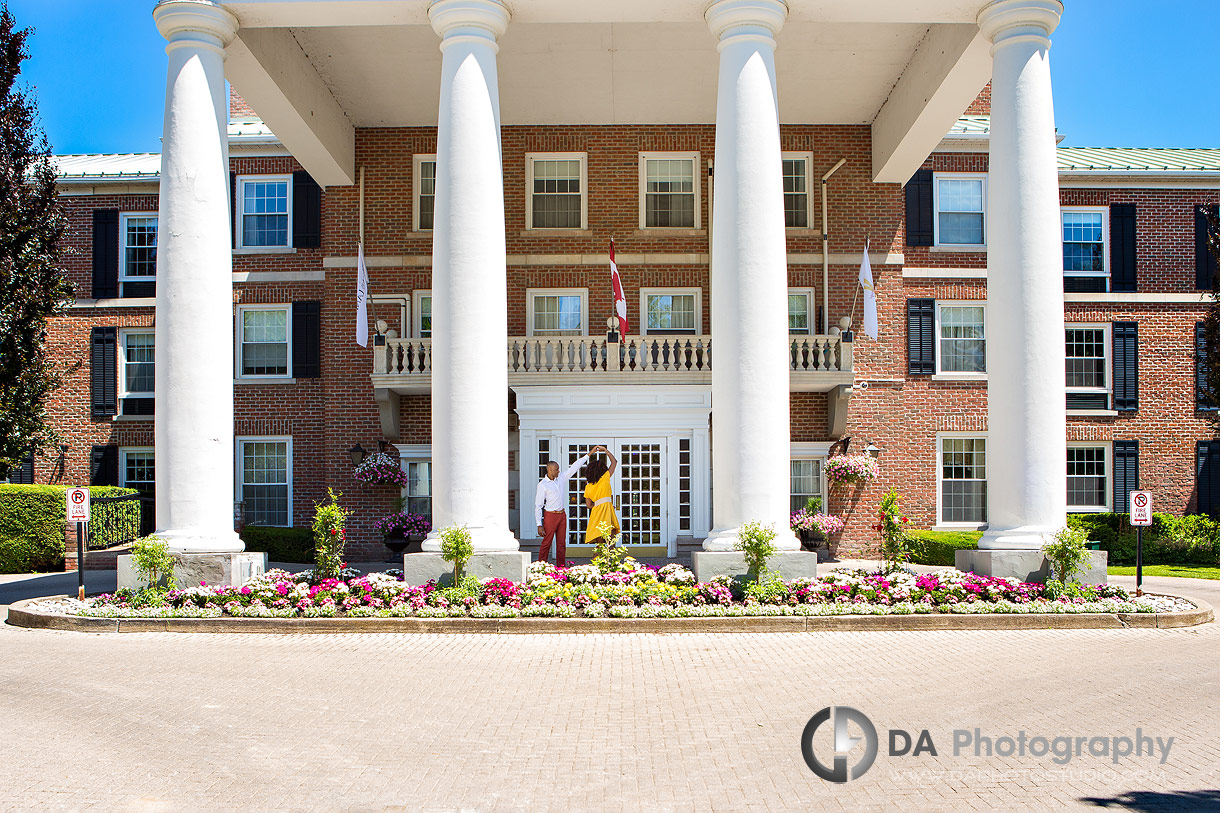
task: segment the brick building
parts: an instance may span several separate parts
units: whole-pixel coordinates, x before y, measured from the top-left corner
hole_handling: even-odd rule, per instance
[[[546,459],[573,460],[594,442],[613,445],[622,462],[614,483],[627,541],[644,554],[677,556],[743,518],[770,518],[814,495],[847,520],[839,551],[858,552],[872,546],[871,516],[883,491],[896,486],[916,527],[983,528],[1013,479],[988,470],[1020,455],[987,453],[996,416],[988,403],[988,366],[1040,390],[1031,401],[1066,427],[1066,469],[1054,477],[1069,510],[1120,510],[1126,488],[1152,489],[1159,511],[1220,511],[1220,443],[1195,398],[1197,329],[1214,269],[1201,244],[1200,208],[1220,202],[1220,150],[1057,148],[1062,325],[995,348],[990,324],[1042,316],[1009,298],[987,300],[988,254],[1023,255],[1002,229],[1021,209],[989,190],[991,134],[991,60],[976,53],[986,24],[956,45],[929,102],[900,127],[889,125],[903,110],[876,87],[851,110],[821,84],[826,110],[782,89],[802,62],[779,62],[779,157],[784,229],[758,227],[749,208],[751,162],[718,139],[718,120],[750,144],[751,128],[698,100],[679,103],[661,91],[620,117],[591,114],[588,99],[540,113],[515,84],[581,63],[525,59],[540,40],[567,41],[575,51],[606,51],[605,36],[655,68],[662,64],[646,23],[680,36],[699,71],[715,70],[716,42],[703,23],[703,4],[679,24],[653,9],[636,20],[568,20],[547,2],[521,3],[521,36],[507,21],[446,23],[442,15],[500,13],[493,0],[442,0],[430,20],[337,20],[324,2],[283,52],[293,4],[220,3],[215,20],[161,26],[172,43],[234,14],[241,25],[228,49],[227,224],[209,222],[211,246],[222,225],[231,262],[230,338],[196,332],[188,343],[158,312],[191,314],[190,287],[159,291],[158,210],[166,218],[160,155],[62,156],[59,179],[70,217],[68,265],[78,302],[50,327],[55,356],[82,362],[51,407],[68,445],[59,458],[32,461],[33,479],[176,488],[156,466],[154,446],[184,442],[153,413],[168,403],[184,432],[208,435],[180,405],[209,397],[188,372],[231,366],[234,499],[248,523],[305,526],[330,487],[356,512],[349,524],[353,559],[382,559],[387,551],[370,525],[399,494],[353,480],[349,448],[391,443],[409,474],[408,503],[431,514],[434,495],[501,487],[507,496],[507,530],[526,547],[535,544],[532,490]],[[461,97],[462,68],[441,67],[433,27],[446,38],[464,25],[501,32],[505,118],[497,144],[502,191],[504,299],[499,299],[483,253],[474,277],[462,271],[463,253],[488,251],[486,233],[462,220],[463,183],[443,162],[446,149],[468,149],[469,120],[446,124],[446,92]],[[931,16],[884,22],[863,17],[829,24],[848,38],[888,31],[906,56],[871,62],[901,91],[905,65],[962,22]],[[432,106],[426,115],[361,97],[361,67],[338,67],[366,46],[381,60],[388,31],[429,49],[397,58],[408,78],[370,81],[370,94],[405,88]],[[766,287],[768,308],[755,308],[749,256],[787,253],[787,352],[773,353],[789,380],[785,405],[772,367],[755,367],[754,333],[774,334],[784,322],[782,287]],[[821,464],[841,438],[880,449],[881,478],[859,491],[827,486]],[[856,273],[868,243],[881,325],[877,341],[861,335]],[[370,346],[355,343],[357,256],[361,233],[369,274]],[[614,240],[631,330],[610,336],[609,240]],[[780,510],[753,517],[749,482],[779,472],[784,486]],[[733,450],[770,447],[778,409],[788,417],[786,465]],[[758,0],[746,15],[712,25],[722,42],[765,17],[784,5]],[[793,1],[775,59],[810,25]],[[623,62],[584,78],[594,90],[608,78],[647,79]],[[433,335],[433,262],[449,269]],[[573,481],[570,542],[581,541],[583,510]],[[1053,1],[1001,2],[1039,21]],[[1064,370],[1050,409],[1043,368]],[[192,475],[227,483],[228,469],[213,462]],[[438,511],[446,520],[470,519],[460,499]],[[168,371],[158,326],[178,340]],[[725,276],[712,257],[747,257]],[[744,503],[721,504],[722,492],[742,491]],[[434,78],[442,74],[440,136]],[[159,507],[157,526],[178,527]],[[335,131],[349,125],[350,152]],[[214,515],[227,485],[209,497]],[[735,44],[721,50],[721,76]],[[686,3],[656,4],[680,15]],[[853,315],[854,337],[838,326]]]

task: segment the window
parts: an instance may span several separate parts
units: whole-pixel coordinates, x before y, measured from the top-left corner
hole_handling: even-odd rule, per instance
[[[642,307],[645,317],[644,334],[698,334],[701,329],[701,289],[648,290],[644,288],[641,292]]]
[[[431,461],[419,460],[406,461],[404,468],[407,473],[408,482],[406,488],[406,509],[409,513],[425,515],[430,521],[432,516],[431,493]]]
[[[824,460],[819,459],[791,459],[790,464],[790,510],[795,511],[804,508],[810,498],[818,498],[822,511],[826,508],[823,486],[822,465]]]
[[[585,214],[586,162],[584,153],[545,153],[526,155],[527,186],[529,199],[527,203],[527,229],[585,229],[586,218]]]
[[[985,246],[985,177],[980,175],[947,176],[937,174],[934,188],[935,198],[935,244],[942,245]]]
[[[119,377],[121,389],[119,398],[150,398],[154,396],[155,359],[154,332],[123,332],[120,337],[121,349],[119,356],[120,370]]]
[[[431,313],[432,299],[430,291],[415,291],[414,296],[415,326],[415,336],[419,338],[430,338],[432,329],[432,317]]]
[[[980,376],[986,374],[985,317],[985,307],[981,304],[951,304],[937,302],[937,339],[936,346],[937,374]]]
[[[241,377],[290,377],[290,329],[289,308],[251,308],[241,307],[239,312],[240,340],[239,344],[240,364],[239,368]]]
[[[142,496],[152,496],[155,490],[155,465],[154,450],[150,448],[122,448],[120,452],[120,467],[121,485],[138,490]]]
[[[782,159],[786,228],[808,228],[810,221],[809,174],[810,158],[809,154],[784,153]]]
[[[696,168],[699,163],[699,153],[659,153],[641,155],[641,197],[642,203],[641,228],[699,228],[698,194],[699,190],[696,177]]]
[[[1070,511],[1109,512],[1109,486],[1108,465],[1109,455],[1105,445],[1082,445],[1070,444],[1067,449],[1067,505]]]
[[[152,282],[156,275],[157,241],[158,216],[154,213],[128,213],[121,216],[122,261],[119,281],[125,285],[129,282]]]
[[[415,195],[414,220],[414,230],[419,231],[431,231],[434,227],[435,196],[436,184],[436,164],[435,155],[415,155],[414,161]]]
[[[1108,351],[1109,345],[1107,326],[1085,325],[1070,325],[1065,328],[1065,354],[1067,405],[1068,409],[1108,409],[1110,404],[1109,395],[1110,380]]]
[[[1108,209],[1085,209],[1074,208],[1061,210],[1064,276],[1104,277],[1108,275],[1108,255],[1106,244]]]
[[[238,480],[239,500],[243,505],[244,520],[247,525],[286,526],[291,525],[291,438],[260,438],[238,438]]]
[[[938,438],[938,466],[940,475],[938,483],[939,511],[940,522],[944,524],[962,524],[979,525],[986,522],[986,476],[985,453],[986,439],[979,437],[948,436]]]
[[[796,289],[790,288],[788,292],[788,322],[790,334],[809,334],[813,332],[812,325],[812,312],[813,294],[811,289]]]
[[[290,176],[276,177],[252,177],[238,178],[239,219],[237,234],[239,248],[270,248],[291,246],[291,211]]]
[[[580,336],[586,333],[584,318],[587,293],[586,289],[576,289],[538,290],[532,289],[527,291],[529,335]]]

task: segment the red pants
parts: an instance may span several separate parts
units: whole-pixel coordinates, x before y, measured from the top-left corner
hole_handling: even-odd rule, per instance
[[[539,551],[538,561],[547,561],[549,557],[552,539],[555,541],[556,553],[556,564],[562,568],[566,563],[566,513],[543,511],[543,526],[544,534]]]

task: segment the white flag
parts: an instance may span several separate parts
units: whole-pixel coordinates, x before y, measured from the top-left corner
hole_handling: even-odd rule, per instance
[[[875,340],[878,338],[878,322],[877,305],[874,290],[873,277],[868,252],[868,246],[866,243],[859,275],[859,283],[864,293],[864,314],[862,330],[864,334]]]
[[[356,292],[356,341],[362,347],[368,347],[368,322],[367,305],[369,281],[367,268],[365,262],[362,242],[358,247],[358,268]]]

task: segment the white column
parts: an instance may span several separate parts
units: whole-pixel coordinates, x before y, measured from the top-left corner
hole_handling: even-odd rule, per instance
[[[433,514],[435,530],[424,542],[424,551],[440,550],[438,530],[455,524],[468,527],[475,551],[518,550],[519,544],[508,528],[507,367],[503,360],[507,337],[506,252],[496,54],[498,37],[506,30],[511,14],[499,0],[437,0],[428,9],[431,25],[441,38],[442,63],[438,128],[432,283],[432,392]]]
[[[777,550],[799,550],[799,541],[789,528],[790,444],[786,242],[776,78],[774,62],[775,36],[787,17],[787,5],[781,0],[719,0],[708,7],[705,14],[710,30],[718,37],[720,54],[715,157],[716,203],[712,221],[711,327],[715,348],[712,378],[713,529],[704,543],[705,550],[732,550],[742,523],[753,520],[775,525]]]
[[[1063,6],[1058,0],[999,0],[986,6],[977,17],[982,32],[992,41],[993,72],[988,194],[988,283],[987,342],[989,424],[986,459],[989,527],[978,546],[984,549],[1035,549],[1066,521],[1066,445],[1064,331],[1060,218],[1054,118],[1049,60],[1049,34],[1057,26]]]
[[[225,47],[235,35],[239,24],[230,12],[206,0],[163,0],[153,11],[158,29],[167,40],[168,66],[159,205],[155,342],[155,429],[157,534],[168,541],[172,550],[193,553],[242,551],[244,546],[234,530],[234,449],[233,416],[234,338],[226,96],[224,82]]]

